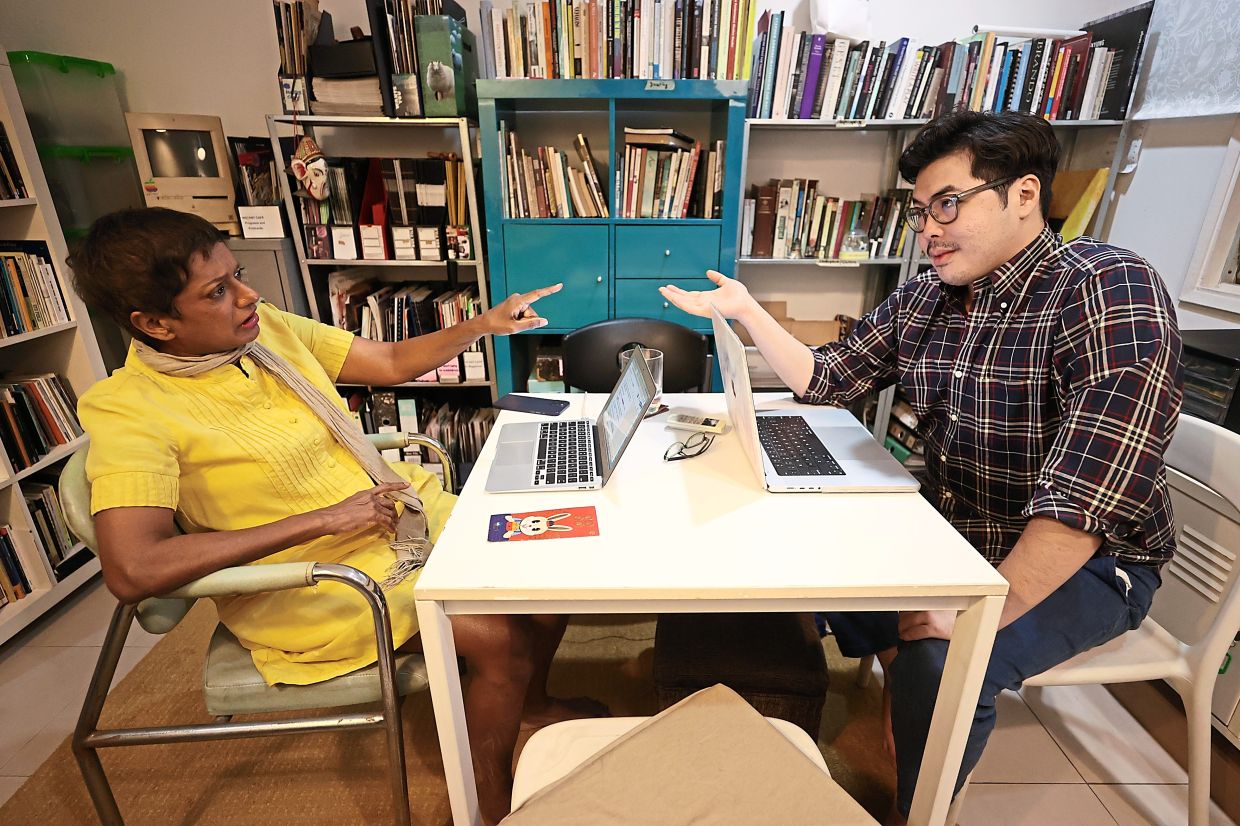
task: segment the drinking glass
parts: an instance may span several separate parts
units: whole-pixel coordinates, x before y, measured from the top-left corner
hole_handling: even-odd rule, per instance
[[[663,365],[664,355],[662,351],[656,349],[642,348],[645,354],[646,364],[651,374],[654,384],[654,393],[649,410],[655,410],[660,402],[663,386]],[[628,362],[636,348],[621,351],[619,355],[621,372],[627,367]]]

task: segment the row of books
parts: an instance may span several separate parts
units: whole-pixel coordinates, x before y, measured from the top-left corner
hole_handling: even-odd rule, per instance
[[[280,74],[288,76],[305,76],[307,69],[307,48],[309,43],[313,41],[317,32],[321,15],[318,0],[273,0],[273,9],[280,56]]]
[[[22,199],[30,197],[19,168],[13,150],[3,123],[0,123],[0,199]]]
[[[887,435],[884,441],[885,446],[901,463],[910,468],[924,466],[924,457],[925,447],[923,439],[918,435],[918,418],[908,401],[899,394],[893,401]]]
[[[769,184],[755,187],[743,203],[744,229],[741,241],[741,257],[788,259],[857,260],[898,256],[903,248],[909,231],[903,217],[908,207],[910,190],[894,189],[882,196],[865,196],[852,200],[830,196],[819,190],[819,181],[814,179],[772,180]]]
[[[482,0],[480,8],[484,56],[488,77],[554,79],[609,78],[742,80],[748,79],[757,0],[512,0],[507,8]]]
[[[616,193],[619,216],[626,218],[719,218],[722,206],[724,140],[715,141],[708,150],[698,141],[671,129],[643,130],[626,128],[624,155],[618,164]]]
[[[12,336],[70,321],[65,297],[52,263],[52,257],[46,243],[41,241],[0,241],[0,296],[0,320],[3,328],[0,332],[0,337]]]
[[[333,325],[373,340],[396,342],[444,329],[481,314],[484,310],[477,287],[452,288],[440,284],[379,282],[357,272],[334,272],[328,275],[328,297]],[[486,380],[487,372],[482,342],[473,343],[459,358],[417,377],[416,381],[451,383]]]
[[[367,433],[401,432],[425,434],[443,444],[460,472],[462,481],[467,476],[495,422],[496,412],[493,408],[434,402],[390,390],[352,393],[348,399],[349,407]],[[419,446],[403,450],[384,451],[384,458],[392,462],[404,460],[420,464],[443,479],[443,469],[436,456]]]
[[[29,512],[33,520],[36,532],[52,566],[56,569],[73,553],[76,543],[69,530],[55,485],[46,481],[22,482],[22,492]]]
[[[536,147],[533,153],[527,152],[514,131],[510,131],[506,123],[501,123],[499,138],[504,180],[505,213],[507,217],[526,218],[583,218],[609,217],[609,210],[587,137],[578,132],[573,143],[580,165],[579,169],[570,163],[567,154],[550,145]]]
[[[20,470],[30,467],[51,451],[82,436],[83,431],[76,413],[76,398],[67,381],[61,376],[49,373],[29,377],[13,378],[0,385],[0,439],[14,468]]]
[[[751,118],[867,120],[928,118],[957,109],[1028,112],[1053,120],[1121,119],[1125,117],[1153,4],[1147,3],[1121,13],[1086,24],[1081,35],[1065,38],[1014,38],[983,31],[934,46],[906,37],[891,41],[854,43],[842,37],[829,42],[826,35],[796,31],[782,11],[764,13],[758,22],[749,112]]]
[[[334,158],[328,161],[329,197],[322,202],[307,198],[298,199],[308,258],[350,260],[473,260],[474,254],[469,218],[466,171],[462,159],[453,156],[411,159],[375,158]]]
[[[33,590],[31,583],[18,557],[10,525],[0,525],[0,607],[13,603],[28,596]]]

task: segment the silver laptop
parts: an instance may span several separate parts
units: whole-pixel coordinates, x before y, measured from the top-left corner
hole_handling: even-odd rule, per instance
[[[641,422],[655,394],[655,386],[645,358],[630,358],[595,423],[588,419],[573,419],[510,423],[501,428],[496,454],[485,488],[489,492],[524,492],[551,489],[598,489],[606,484]]]
[[[917,491],[920,483],[845,409],[821,407],[756,412],[754,405],[744,346],[721,314],[712,305],[712,321],[727,405],[734,429],[759,480],[772,492],[884,492]]]

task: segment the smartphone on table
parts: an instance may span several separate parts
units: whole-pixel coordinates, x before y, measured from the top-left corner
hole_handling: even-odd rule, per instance
[[[569,406],[568,400],[546,398],[510,393],[500,398],[493,403],[494,408],[551,416],[557,416]]]

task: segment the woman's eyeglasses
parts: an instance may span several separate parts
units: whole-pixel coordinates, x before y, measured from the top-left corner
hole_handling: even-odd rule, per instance
[[[713,444],[714,434],[695,432],[683,441],[672,444],[665,453],[663,459],[667,461],[673,461],[695,457],[705,452]]]

